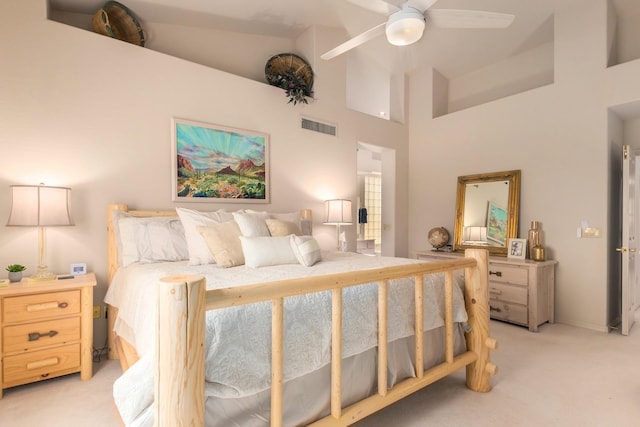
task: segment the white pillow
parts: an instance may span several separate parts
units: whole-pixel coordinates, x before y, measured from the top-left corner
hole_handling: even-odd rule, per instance
[[[175,208],[184,227],[186,240],[189,254],[189,265],[198,265],[215,263],[215,259],[201,234],[197,231],[197,227],[201,226],[205,227],[233,220],[233,214],[223,210],[219,210],[214,212],[204,212],[183,208]]]
[[[188,259],[188,252],[183,225],[178,218],[173,216],[139,217],[123,212],[115,211],[113,220],[116,225],[115,229],[118,248],[119,266],[126,266],[135,262],[147,263],[167,261],[179,261]]]
[[[236,221],[228,221],[226,222],[206,227],[197,227],[197,230],[201,233],[215,260],[217,265],[223,268],[227,268],[244,264],[244,259],[243,252],[240,240],[241,233]]]
[[[151,254],[144,254],[141,258],[141,262],[176,261],[188,260],[188,248],[185,235],[184,228],[179,218],[175,218],[165,223],[155,222],[151,222],[147,223],[145,228],[150,244]]]
[[[286,264],[297,264],[298,262],[289,243],[290,236],[268,237],[261,236],[255,237],[240,236],[241,243],[246,265],[255,268],[267,266]]]
[[[302,236],[290,235],[290,245],[295,256],[299,263],[305,266],[309,267],[320,261],[321,261],[321,249],[316,239],[311,236]]]
[[[302,233],[299,224],[295,222],[285,221],[274,219],[269,218],[265,220],[265,221],[271,236],[288,236],[292,234],[298,235],[302,235]]]
[[[268,213],[256,212],[248,212],[233,212],[233,217],[237,223],[243,236],[252,237],[265,236],[270,236],[269,230],[265,221],[268,217]]]

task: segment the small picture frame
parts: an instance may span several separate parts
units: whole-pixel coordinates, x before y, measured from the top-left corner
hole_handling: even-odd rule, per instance
[[[73,275],[82,275],[87,273],[87,268],[86,263],[74,263],[70,265],[70,274]]]
[[[527,239],[514,238],[510,238],[508,248],[507,254],[508,258],[521,259],[525,259],[526,255]]]

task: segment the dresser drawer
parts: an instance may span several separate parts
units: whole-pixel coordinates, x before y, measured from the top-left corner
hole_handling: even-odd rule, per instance
[[[9,353],[19,351],[27,351],[53,345],[60,345],[71,342],[80,340],[80,317],[75,317],[11,326],[4,328],[2,341],[4,353]]]
[[[3,387],[9,387],[45,379],[57,376],[79,371],[80,365],[80,344],[74,344],[66,346],[43,350],[36,351],[29,353],[12,356],[4,358],[3,375]]]
[[[517,286],[507,284],[499,283],[492,281],[489,284],[489,295],[491,299],[500,300],[500,301],[527,305],[527,287]]]
[[[66,291],[10,297],[3,300],[4,323],[9,323],[40,320],[52,317],[80,313],[80,290]]]
[[[528,285],[528,269],[515,266],[510,266],[501,264],[489,263],[489,280],[491,281],[509,283],[517,285],[526,286]]]
[[[515,304],[511,304],[495,300],[496,299],[490,299],[490,316],[495,319],[498,319],[520,324],[526,326],[528,325],[528,318],[527,307]]]

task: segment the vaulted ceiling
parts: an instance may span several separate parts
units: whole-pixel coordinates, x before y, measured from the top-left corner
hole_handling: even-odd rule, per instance
[[[395,72],[407,71],[422,66],[433,66],[450,79],[553,40],[553,12],[577,0],[438,0],[432,8],[485,10],[513,14],[516,18],[508,29],[453,29],[427,28],[422,39],[414,45],[401,47],[391,46],[384,37],[379,37],[357,48],[358,54],[365,55],[380,66]],[[143,21],[212,28],[230,31],[294,38],[313,24],[344,28],[349,36],[353,36],[385,21],[387,17],[360,7],[346,0],[146,0],[121,0]],[[92,14],[105,2],[100,0],[50,0],[51,9]],[[618,14],[640,11],[640,3],[636,0],[611,0]],[[389,0],[396,5],[403,1]]]

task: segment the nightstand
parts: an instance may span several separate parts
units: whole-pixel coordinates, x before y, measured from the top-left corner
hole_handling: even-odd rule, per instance
[[[545,322],[554,323],[555,264],[558,262],[553,260],[542,261],[522,260],[503,257],[489,256],[489,291],[490,313],[491,318],[508,322],[528,327],[530,331],[534,332],[538,331],[538,326]],[[463,252],[451,252],[426,251],[417,253],[417,259],[423,259],[440,260],[450,258],[463,257]]]
[[[3,389],[78,372],[83,381],[92,378],[93,314],[93,288],[96,284],[95,273],[89,273],[68,279],[37,282],[29,282],[25,280],[0,288],[0,399]]]

